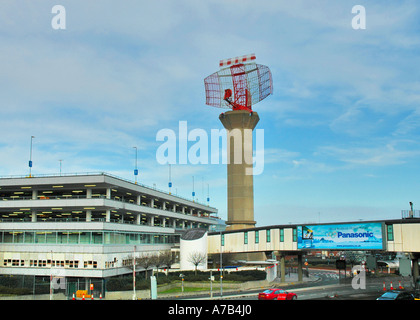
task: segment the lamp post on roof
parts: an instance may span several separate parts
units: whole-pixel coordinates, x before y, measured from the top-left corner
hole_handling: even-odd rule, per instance
[[[137,164],[137,148],[136,146],[132,148],[136,149],[135,150],[135,167],[134,172],[135,180],[135,184],[137,184],[138,169]]]
[[[32,150],[33,140],[35,137],[36,136],[31,136],[30,151],[29,169],[29,178],[33,177],[32,176],[32,168],[33,164],[32,159]]]

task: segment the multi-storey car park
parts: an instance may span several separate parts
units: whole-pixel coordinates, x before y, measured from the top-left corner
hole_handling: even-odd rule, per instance
[[[186,230],[192,228],[202,228],[210,231],[224,224],[217,216],[217,209],[203,204],[135,183],[104,173],[70,175],[0,178],[0,275],[20,275],[44,277],[55,275],[66,278],[67,294],[81,288],[85,289],[94,279],[101,285],[95,287],[104,295],[104,279],[132,272],[130,265],[133,257],[171,250],[176,253],[179,249],[180,235]]]

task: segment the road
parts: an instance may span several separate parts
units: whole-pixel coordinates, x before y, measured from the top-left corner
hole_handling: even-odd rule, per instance
[[[338,273],[334,270],[312,270],[310,275],[318,277],[318,280],[305,283],[293,284],[282,287],[282,289],[296,293],[299,300],[374,300],[383,294],[383,282],[385,281],[388,290],[391,282],[394,279],[394,287],[398,289],[398,278],[380,278],[367,279],[366,289],[354,289],[351,284],[351,280],[347,277],[347,281],[343,281],[344,275],[341,273],[341,282]],[[223,299],[238,300],[257,300],[258,293],[262,291],[262,289],[234,293],[230,292],[224,292]],[[187,298],[192,300],[197,299],[209,299],[208,294],[205,296],[196,296]],[[220,293],[215,291],[213,299],[220,299]],[[408,283],[403,283],[403,285],[408,285]]]

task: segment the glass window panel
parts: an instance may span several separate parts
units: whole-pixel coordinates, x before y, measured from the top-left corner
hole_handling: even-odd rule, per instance
[[[35,235],[35,242],[38,243],[46,243],[46,236],[45,232],[36,232]]]
[[[68,236],[69,236],[68,241],[69,244],[78,244],[79,242],[79,232],[70,232]]]
[[[106,244],[111,244],[111,236],[110,232],[105,232],[103,238],[104,236],[103,243]]]
[[[49,243],[53,244],[57,243],[57,241],[56,232],[46,232],[46,242]]]
[[[67,244],[68,238],[68,233],[66,232],[58,232],[57,237],[57,243],[62,244]]]
[[[34,232],[26,231],[25,233],[25,237],[24,242],[27,243],[34,243],[35,235],[34,237]]]
[[[4,243],[12,243],[13,241],[13,233],[11,232],[5,231],[4,234]]]
[[[80,235],[80,243],[83,244],[89,244],[90,242],[90,240],[91,232],[81,232]]]
[[[103,233],[101,232],[92,232],[92,243],[97,244],[102,244],[103,242]]]
[[[14,235],[14,243],[23,243],[24,241],[24,232],[15,232]]]
[[[387,241],[394,241],[393,229],[393,225],[388,225],[387,228]]]

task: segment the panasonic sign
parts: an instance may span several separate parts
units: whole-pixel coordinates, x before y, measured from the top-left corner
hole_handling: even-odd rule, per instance
[[[338,238],[370,238],[374,237],[374,236],[373,232],[367,232],[361,233],[363,232],[357,233],[348,233],[338,232],[337,235]]]
[[[383,233],[384,227],[382,222],[368,222],[364,223],[353,223],[331,224],[307,225],[297,226],[298,242],[298,249],[331,250],[382,250],[384,247],[384,240]]]

